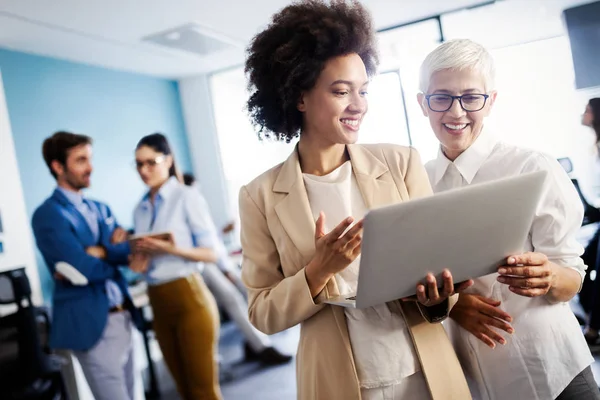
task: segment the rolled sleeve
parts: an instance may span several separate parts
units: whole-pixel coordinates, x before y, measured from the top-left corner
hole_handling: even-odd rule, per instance
[[[581,258],[584,248],[576,239],[576,235],[581,226],[584,212],[582,203],[573,185],[568,176],[560,166],[557,161],[547,156],[538,154],[525,165],[523,173],[544,170],[548,172],[541,199],[536,212],[530,233],[533,250],[545,254],[549,260],[558,265],[574,269],[581,275],[583,281],[587,267]]]
[[[194,244],[195,247],[214,247],[215,245],[214,235],[209,232],[210,231],[205,231],[200,233],[194,232],[192,234],[192,240]]]
[[[218,239],[216,235],[216,229],[206,202],[201,194],[195,188],[189,188],[186,191],[187,198],[185,204],[187,220],[195,247],[215,248],[215,244]]]
[[[584,282],[586,273],[585,270],[587,267],[586,265],[582,263],[583,265],[583,270],[582,268],[574,267],[567,267],[573,269],[577,272],[578,272],[581,278],[580,284],[578,289],[576,293],[580,293],[583,287]]]

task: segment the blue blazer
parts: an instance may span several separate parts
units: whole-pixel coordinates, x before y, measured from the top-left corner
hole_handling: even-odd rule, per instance
[[[53,318],[50,334],[50,347],[54,348],[84,351],[93,347],[102,336],[108,318],[109,302],[105,287],[106,279],[112,279],[119,285],[135,323],[140,326],[140,316],[131,301],[126,282],[117,266],[127,264],[130,248],[127,242],[115,245],[110,243],[111,234],[118,225],[108,206],[99,202],[91,201],[98,211],[100,239],[96,242],[86,220],[70,201],[59,190],[55,190],[51,197],[35,210],[32,220],[32,226],[37,245],[52,275],[55,271],[55,264],[60,261],[67,262],[78,270],[87,278],[89,283],[84,286],[75,286],[66,281],[56,279],[53,297]],[[106,249],[107,257],[103,260],[88,255],[85,251],[86,247],[100,245]]]

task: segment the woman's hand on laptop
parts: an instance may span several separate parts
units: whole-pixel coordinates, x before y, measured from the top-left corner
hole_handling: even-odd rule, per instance
[[[343,270],[355,260],[360,253],[361,249],[363,226],[363,220],[358,221],[349,229],[355,218],[348,217],[332,230],[328,233],[325,233],[325,214],[321,212],[316,222],[315,233],[315,255],[305,269],[306,277],[312,296],[315,297],[321,292],[329,280],[337,273]]]
[[[459,283],[455,288],[451,272],[447,269],[445,269],[442,274],[443,284],[442,289],[438,289],[437,281],[434,275],[430,273],[425,277],[426,285],[419,283],[416,287],[416,296],[412,296],[408,298],[402,299],[405,301],[418,301],[423,305],[428,307],[437,305],[443,302],[451,296],[465,290],[474,284],[473,280],[469,280]]]
[[[546,296],[547,300],[552,303],[569,301],[578,293],[581,288],[582,282],[581,272],[576,268],[559,265],[548,260],[547,256],[541,253],[535,252],[529,252],[524,254],[507,257],[507,265],[501,266],[498,270],[499,275],[497,279],[500,283],[508,285],[510,290],[514,293],[522,296],[529,297]]]
[[[510,324],[512,320],[511,316],[499,308],[501,302],[493,299],[473,294],[466,294],[462,293],[459,297],[457,302],[450,312],[450,317],[464,329],[491,348],[495,348],[496,343],[504,345],[506,341],[495,328],[502,330],[510,334],[514,334],[514,330]]]
[[[528,252],[523,254],[508,257],[507,261],[507,265],[500,266],[498,270],[499,275],[497,278],[498,282],[507,285],[512,292],[522,296],[530,297],[534,297],[546,295],[553,286],[556,280],[556,276],[555,265],[548,260],[547,256],[541,253]]]

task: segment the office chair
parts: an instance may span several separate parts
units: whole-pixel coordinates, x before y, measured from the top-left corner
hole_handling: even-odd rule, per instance
[[[63,400],[67,398],[61,374],[62,360],[57,356],[50,354],[44,350],[40,336],[39,327],[41,319],[46,328],[42,333],[46,341],[48,336],[50,321],[49,313],[43,308],[35,307],[31,300],[31,289],[24,267],[0,273],[0,304],[7,305],[16,305],[17,309],[16,313],[0,318],[0,398],[16,400]]]

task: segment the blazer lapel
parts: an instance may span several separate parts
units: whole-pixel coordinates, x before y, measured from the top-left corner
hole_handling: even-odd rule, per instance
[[[315,249],[314,241],[315,223],[303,179],[296,148],[289,158],[284,162],[273,187],[273,192],[284,194],[284,198],[275,205],[275,211],[284,229],[302,256],[304,265],[306,265],[314,255]],[[362,196],[367,208],[375,208],[404,200],[391,177],[385,177],[389,170],[386,164],[381,161],[361,145],[348,145],[347,147],[356,179]],[[352,353],[344,311],[341,307],[332,307],[333,314],[342,336],[342,340],[352,361]],[[340,295],[334,278],[328,282],[323,295],[327,297]]]
[[[310,206],[300,167],[298,155],[296,148],[284,163],[272,189],[276,193],[286,194],[284,198],[275,206],[275,210],[285,231],[301,254],[305,263],[309,262],[314,254],[315,248],[314,244],[315,222]],[[398,190],[392,178],[385,175],[389,172],[388,166],[372,154],[364,147],[360,145],[347,145],[353,169],[361,194],[368,209],[384,206],[404,200]]]
[[[277,193],[287,194],[275,207],[276,213],[284,229],[296,247],[301,253],[304,263],[308,263],[314,255],[315,249],[314,241],[315,229],[315,223],[310,206],[300,167],[297,151],[293,152],[283,165],[272,190]]]
[[[273,187],[274,192],[287,195],[274,208],[284,229],[302,256],[303,266],[309,262],[315,253],[314,237],[315,231],[315,221],[312,213],[300,167],[297,150],[296,148],[283,165],[281,170]],[[340,331],[342,340],[350,360],[352,360],[352,351],[343,309],[335,306],[330,307]],[[338,296],[339,292],[335,279],[330,279],[319,298],[326,298]]]
[[[365,147],[358,145],[348,145],[347,148],[350,156],[354,174],[364,201],[368,209],[376,208],[405,200],[401,196],[393,180],[386,180],[382,178],[389,170],[388,166],[368,151]]]
[[[84,243],[94,242],[94,236],[85,218],[69,200],[66,196],[64,196],[57,188],[53,194],[53,198],[65,208],[65,216],[72,224],[77,234]]]
[[[93,209],[96,215],[98,224],[98,229],[99,243],[108,243],[110,239],[111,235],[110,226],[111,221],[109,219],[105,219],[101,209],[96,202],[91,200],[87,200],[87,203],[90,208]],[[110,219],[114,219],[112,216]]]

